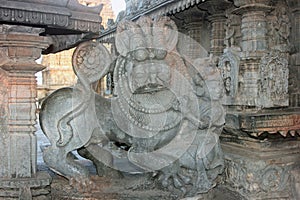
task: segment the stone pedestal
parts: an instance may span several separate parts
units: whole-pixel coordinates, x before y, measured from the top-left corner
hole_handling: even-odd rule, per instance
[[[231,130],[228,136],[226,132],[222,134],[222,148],[225,152],[225,161],[227,166],[226,175],[226,183],[230,186],[232,190],[236,191],[246,198],[255,200],[260,199],[297,199],[296,194],[299,189],[295,177],[299,176],[299,172],[297,168],[300,163],[299,156],[300,152],[299,145],[300,139],[295,137],[290,137],[283,139],[279,136],[271,139],[254,139],[249,137],[242,132],[238,132],[234,138]]]
[[[29,199],[35,196],[44,195],[50,192],[46,188],[50,183],[50,176],[37,172],[37,145],[36,136],[34,135],[36,119],[36,100],[37,94],[35,73],[43,69],[42,65],[36,64],[35,60],[40,57],[41,51],[49,46],[50,42],[49,38],[38,36],[44,29],[21,26],[7,25],[0,25],[0,51],[1,55],[0,72],[0,78],[1,82],[0,91],[0,111],[1,115],[0,124],[0,161],[0,197],[12,198]],[[30,191],[34,189],[34,194]]]

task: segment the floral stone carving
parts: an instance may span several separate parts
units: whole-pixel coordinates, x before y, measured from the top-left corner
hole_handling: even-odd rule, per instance
[[[55,171],[72,180],[89,182],[87,169],[77,164],[69,154],[74,150],[80,149],[79,153],[91,159],[97,167],[98,174],[111,176],[116,175],[115,170],[128,174],[140,174],[138,178],[143,178],[144,182],[151,183],[141,187],[145,188],[154,187],[171,192],[179,197],[184,196],[192,196],[198,193],[204,193],[216,185],[216,177],[223,171],[224,163],[218,137],[224,125],[225,112],[220,102],[223,95],[223,85],[221,76],[213,61],[209,58],[198,58],[194,63],[190,63],[177,52],[178,33],[175,23],[165,16],[154,21],[150,18],[142,17],[136,22],[124,21],[120,22],[117,29],[116,42],[117,49],[120,54],[113,63],[109,54],[102,45],[95,42],[84,43],[78,47],[74,54],[73,59],[74,70],[78,77],[78,84],[74,87],[61,89],[55,92],[46,99],[41,110],[41,123],[43,131],[48,137],[52,145],[44,151],[44,161]],[[91,85],[108,73],[109,69],[113,69],[114,95],[111,99],[104,98],[95,93]],[[128,185],[132,183],[132,178],[128,180]]]

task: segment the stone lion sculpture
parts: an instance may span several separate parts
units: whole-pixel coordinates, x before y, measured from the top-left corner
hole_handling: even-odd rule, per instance
[[[180,196],[192,196],[198,193],[205,193],[216,185],[216,177],[223,172],[224,163],[218,137],[222,130],[225,112],[220,102],[223,94],[222,80],[212,58],[201,58],[191,61],[178,53],[176,47],[178,40],[177,28],[174,22],[165,16],[155,20],[143,17],[135,22],[123,21],[118,24],[115,44],[119,55],[113,62],[109,53],[102,44],[95,42],[82,43],[76,50],[73,56],[73,66],[79,82],[73,87],[60,89],[51,94],[44,102],[40,114],[40,120],[42,129],[52,143],[44,152],[44,159],[47,165],[56,172],[70,179],[81,181],[89,177],[88,171],[76,162],[71,154],[72,150],[79,150],[80,154],[92,160],[97,167],[99,175],[113,175],[115,171],[128,174],[138,174],[154,183],[155,187],[169,191]],[[107,74],[111,70],[113,71],[114,89],[114,94],[112,98],[105,98],[95,93],[92,85]],[[153,174],[148,178],[148,173]],[[122,165],[117,164],[122,161]]]

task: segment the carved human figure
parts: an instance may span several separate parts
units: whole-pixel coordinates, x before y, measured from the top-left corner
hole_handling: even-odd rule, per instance
[[[232,74],[230,61],[225,61],[224,66],[221,70],[222,70],[222,74],[225,90],[226,94],[229,95],[230,95],[231,91],[232,91],[231,86],[232,88],[231,78]]]
[[[287,7],[283,4],[278,3],[273,13],[273,16],[270,22],[270,31],[271,39],[273,39],[272,45],[289,45],[289,39],[291,25],[290,20],[287,14]]]
[[[232,25],[233,19],[233,15],[229,14],[227,14],[226,26],[225,31],[226,29],[225,43],[226,47],[229,47],[234,46],[234,42],[235,38],[234,39],[235,34],[235,30],[233,26]]]
[[[278,19],[278,23],[276,27],[278,30],[280,37],[280,41],[278,42],[287,42],[290,34],[290,21],[286,11],[286,9],[283,5],[283,7],[279,6],[281,7],[278,6],[276,15]]]

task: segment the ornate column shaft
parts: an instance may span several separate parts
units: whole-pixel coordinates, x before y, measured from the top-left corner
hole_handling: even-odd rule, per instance
[[[191,59],[195,59],[201,57],[207,57],[210,45],[209,40],[209,33],[208,24],[205,20],[206,15],[207,17],[207,12],[199,9],[197,7],[193,7],[188,10],[175,14],[176,18],[174,20],[181,25],[178,26],[182,29],[178,31],[185,33],[178,38],[185,37],[179,40],[180,45],[178,45],[180,51]],[[182,40],[185,43],[181,43]]]
[[[36,64],[35,60],[40,57],[42,49],[45,49],[50,43],[49,38],[38,36],[44,29],[21,26],[5,25],[0,25],[0,49],[2,61],[0,67],[0,79],[4,85],[0,87],[1,94],[0,99],[1,104],[0,107],[1,116],[5,116],[0,121],[0,136],[1,140],[0,153],[1,157],[0,168],[0,197],[6,197],[17,198],[19,194],[23,198],[32,198],[31,188],[35,188],[35,195],[41,195],[39,189],[50,184],[50,178],[45,174],[38,173],[36,160],[37,156],[37,143],[35,133],[34,135],[36,120],[36,108],[37,86],[35,73],[43,69],[42,65]],[[19,192],[15,191],[19,188]]]
[[[211,38],[210,53],[216,56],[220,56],[222,54],[225,47],[224,41],[225,35],[225,25],[226,19],[224,14],[215,14],[211,16],[210,15],[209,19],[211,23]]]
[[[269,7],[265,6],[261,6],[240,8],[238,11],[242,12],[242,21],[241,25],[242,39],[241,45],[243,53],[242,57],[249,59],[250,58],[257,59],[255,58],[260,58],[267,49],[267,38],[266,36],[267,32],[267,28],[266,15],[265,11],[267,11]],[[254,10],[251,9],[253,8]]]
[[[227,1],[213,0],[211,1],[206,1],[198,6],[202,9],[207,10],[210,15],[208,18],[211,24],[211,34],[210,38],[211,42],[210,47],[210,54],[212,54],[215,56],[221,56],[225,47],[224,38],[225,40],[225,33],[226,17],[225,13],[226,9],[230,7],[231,5],[232,4]]]
[[[289,83],[289,94],[290,102],[289,102],[291,107],[300,107],[300,77],[299,79],[300,73],[300,2],[297,0],[287,0],[288,4],[292,12],[291,24],[291,32],[292,36],[291,37],[292,43],[296,51],[294,55],[291,56],[289,68],[290,72]]]
[[[269,2],[265,0],[259,0],[254,3],[251,3],[246,0],[235,0],[235,5],[240,7],[233,12],[242,15],[241,31],[242,35],[241,47],[242,51],[240,56],[242,61],[240,68],[240,73],[242,78],[240,81],[240,90],[241,94],[239,98],[239,104],[249,106],[258,106],[259,79],[260,75],[259,70],[260,61],[262,57],[268,50],[267,37],[268,30],[267,29],[267,23],[266,12],[272,8],[266,4]]]

